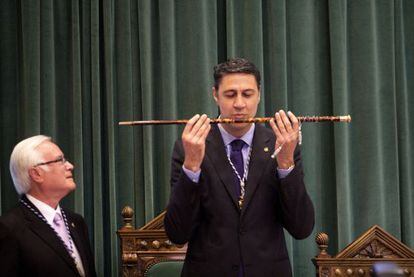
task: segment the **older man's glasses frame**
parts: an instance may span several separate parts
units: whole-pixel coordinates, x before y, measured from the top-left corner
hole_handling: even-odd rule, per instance
[[[34,167],[35,167],[43,165],[47,165],[49,164],[61,162],[63,166],[63,164],[67,163],[65,162],[67,161],[64,156],[59,156],[57,159],[50,161],[39,163],[34,165]]]

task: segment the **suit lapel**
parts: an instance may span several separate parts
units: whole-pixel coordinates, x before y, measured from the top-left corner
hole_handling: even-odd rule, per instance
[[[24,205],[20,204],[29,227],[32,231],[35,234],[46,244],[50,247],[56,252],[57,256],[61,257],[77,274],[78,272],[76,266],[72,258],[66,249],[62,242],[57,236],[51,226],[50,226],[36,215]],[[36,211],[39,213],[41,212],[24,196],[23,199],[26,203]]]
[[[81,226],[78,226],[68,214],[68,212],[66,212],[70,233],[73,241],[80,256],[81,260],[86,276],[88,275],[88,270],[86,266],[87,262],[87,257],[84,246],[85,246],[85,240],[81,235],[81,229],[80,231]]]
[[[216,171],[219,178],[223,184],[229,196],[232,200],[238,211],[238,200],[236,196],[235,186],[234,182],[235,182],[233,170],[229,164],[223,140],[220,132],[217,126],[213,126],[207,139],[206,150],[206,155],[211,162],[212,165]]]
[[[274,147],[270,138],[264,130],[265,127],[259,126],[261,125],[256,125],[255,131],[252,144],[252,151],[247,181],[246,186],[246,192],[243,207],[241,213],[241,217],[244,214],[259,185],[259,182],[264,171],[265,171],[266,165],[271,159],[272,150]],[[263,150],[267,147],[267,151]]]

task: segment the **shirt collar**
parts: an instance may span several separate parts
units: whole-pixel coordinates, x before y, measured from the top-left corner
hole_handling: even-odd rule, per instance
[[[234,140],[236,139],[240,139],[242,140],[250,147],[252,144],[253,137],[255,128],[255,124],[252,124],[252,126],[250,128],[242,137],[238,138],[234,136],[229,133],[223,128],[222,124],[218,124],[218,127],[220,132],[223,139],[223,141],[226,147]]]
[[[38,209],[45,218],[49,224],[53,224],[53,220],[55,216],[56,213],[59,213],[61,216],[61,210],[59,204],[56,209],[56,210],[51,207],[45,203],[28,194],[26,194],[26,196],[31,203]]]

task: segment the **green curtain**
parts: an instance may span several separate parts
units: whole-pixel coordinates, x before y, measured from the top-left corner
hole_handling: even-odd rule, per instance
[[[14,206],[17,198],[8,169],[10,153],[19,140],[39,133],[52,136],[75,166],[76,191],[63,201],[63,205],[84,215],[89,227],[99,276],[117,276],[119,266],[117,230],[122,224],[120,210],[128,204],[135,210],[135,224],[140,227],[163,210],[168,200],[170,159],[173,143],[181,134],[181,126],[135,127],[118,126],[118,122],[131,120],[188,118],[197,113],[205,113],[213,117],[218,113],[211,95],[213,65],[230,57],[239,56],[247,57],[257,64],[263,75],[262,98],[258,114],[269,116],[282,107],[299,115],[335,115],[350,114],[353,119],[351,124],[304,123],[302,148],[307,186],[316,207],[316,223],[314,232],[306,241],[287,240],[295,276],[311,276],[315,272],[310,259],[318,253],[313,236],[323,230],[330,235],[329,253],[334,254],[376,223],[414,249],[414,124],[410,117],[414,112],[414,2],[409,0],[261,0],[101,0],[74,1],[64,0],[1,0],[0,5],[0,139],[0,214]]]

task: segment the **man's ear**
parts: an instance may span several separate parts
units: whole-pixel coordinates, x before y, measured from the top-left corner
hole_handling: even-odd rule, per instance
[[[261,91],[259,86],[258,94],[258,99],[260,103],[260,101]]]
[[[29,176],[34,182],[39,183],[43,181],[43,175],[41,173],[40,169],[35,167],[31,167],[33,168],[30,168],[28,174],[29,172]]]
[[[218,99],[218,92],[215,87],[212,87],[212,91],[213,97],[217,105]]]

